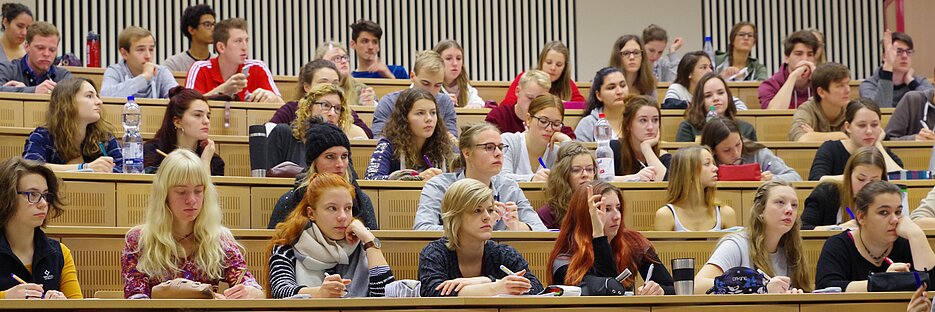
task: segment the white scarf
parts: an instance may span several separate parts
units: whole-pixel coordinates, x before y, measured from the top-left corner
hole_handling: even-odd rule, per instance
[[[345,240],[340,240],[336,241],[328,238],[323,234],[317,225],[313,222],[309,228],[302,232],[298,240],[293,247],[296,257],[296,278],[298,283],[313,287],[320,286],[323,282],[325,270],[333,268],[337,265],[341,264],[345,265],[349,264],[349,257],[355,250],[360,243],[350,244]]]

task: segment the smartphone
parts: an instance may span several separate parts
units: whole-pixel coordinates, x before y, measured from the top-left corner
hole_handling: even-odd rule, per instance
[[[841,293],[842,291],[843,290],[839,287],[835,287],[829,287],[821,289],[814,290],[812,293]]]

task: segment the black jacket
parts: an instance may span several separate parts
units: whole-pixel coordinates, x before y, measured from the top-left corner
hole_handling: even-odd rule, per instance
[[[42,285],[44,290],[60,290],[61,275],[64,265],[64,255],[59,241],[47,237],[41,229],[35,228],[33,264],[32,262],[32,274],[13,252],[2,230],[0,233],[0,290],[6,290],[21,283],[11,278],[11,273],[27,282]]]

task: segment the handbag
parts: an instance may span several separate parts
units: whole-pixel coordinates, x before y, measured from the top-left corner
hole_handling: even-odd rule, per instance
[[[732,165],[723,164],[718,166],[718,181],[759,181],[761,177],[760,165],[755,162],[750,164]]]
[[[929,273],[925,271],[914,271],[910,272],[871,272],[868,278],[868,283],[867,290],[870,292],[907,291],[913,291],[917,289],[919,283],[924,283],[928,285],[928,290],[935,290],[935,285],[929,282]]]

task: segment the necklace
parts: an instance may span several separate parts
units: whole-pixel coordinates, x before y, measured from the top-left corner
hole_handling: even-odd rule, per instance
[[[862,230],[859,234],[861,240],[861,244],[865,250],[866,250],[868,255],[872,258],[875,264],[879,264],[889,250],[889,246],[878,256],[873,255],[867,246],[865,245],[864,240],[862,237]]]
[[[176,239],[178,243],[179,242],[183,241],[185,240],[192,236],[194,232],[192,232],[188,234],[181,238]],[[174,233],[173,235],[175,236]]]

